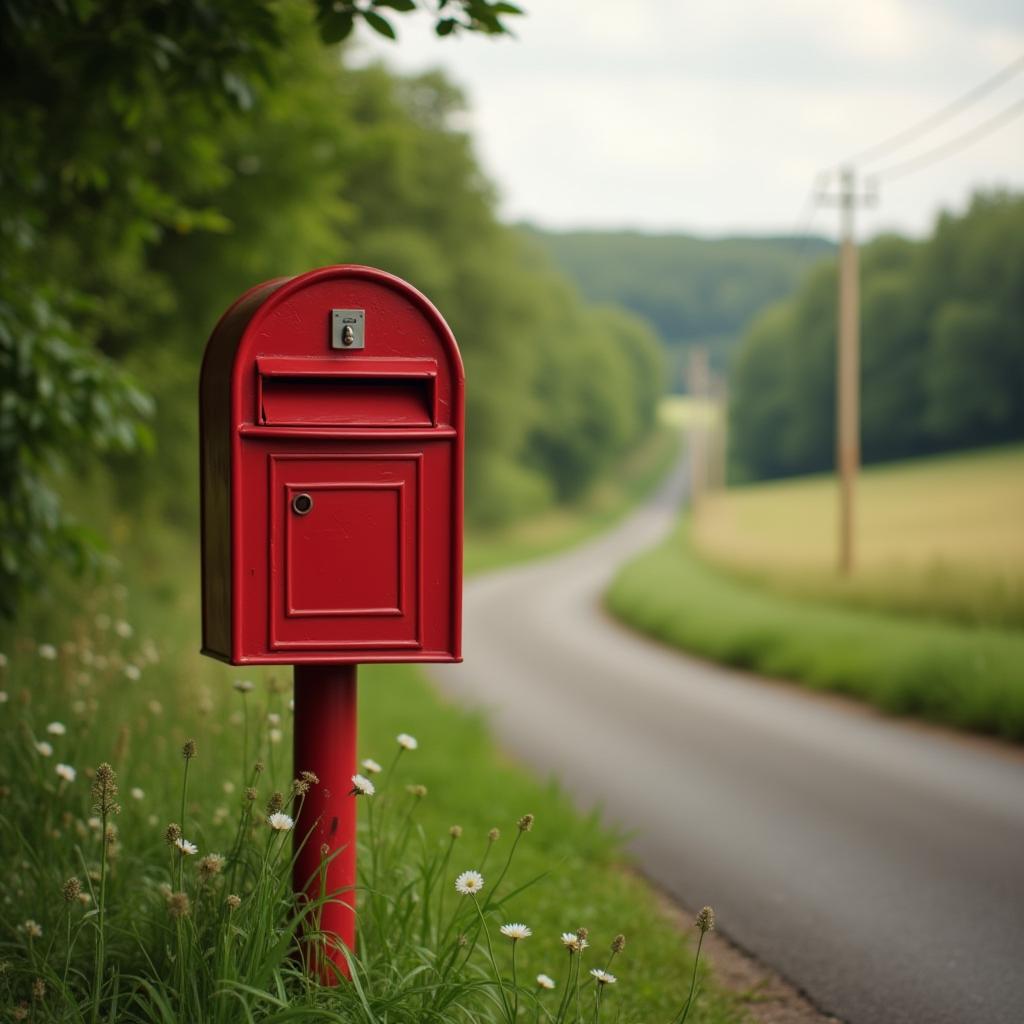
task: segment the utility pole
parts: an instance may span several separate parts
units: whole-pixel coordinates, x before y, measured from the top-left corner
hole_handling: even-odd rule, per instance
[[[855,232],[855,209],[860,204],[867,205],[874,202],[874,193],[858,195],[855,169],[851,166],[841,169],[838,197],[821,196],[818,201],[839,207],[841,236],[838,283],[836,406],[836,458],[840,489],[839,504],[838,570],[842,576],[852,575],[855,563],[855,493],[860,461],[860,339],[859,258]]]

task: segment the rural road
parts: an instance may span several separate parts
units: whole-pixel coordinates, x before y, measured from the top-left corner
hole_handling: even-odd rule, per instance
[[[645,640],[609,619],[599,606],[600,595],[619,564],[666,533],[686,489],[681,465],[657,497],[610,533],[565,554],[471,580],[465,590],[465,664],[431,670],[443,690],[485,710],[502,745],[544,774],[557,776],[581,807],[601,803],[608,819],[636,832],[630,848],[644,871],[686,906],[715,905],[721,929],[733,941],[803,989],[819,1008],[853,1024],[1020,1024],[1024,1019],[1024,757],[990,744],[882,717],[843,702],[707,664]]]

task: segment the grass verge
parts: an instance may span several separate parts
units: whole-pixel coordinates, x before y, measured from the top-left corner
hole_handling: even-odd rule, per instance
[[[976,628],[815,603],[757,587],[707,564],[694,551],[688,525],[684,523],[672,536],[621,569],[606,597],[610,610],[628,624],[667,643],[731,665],[859,697],[884,710],[1019,741],[1024,740],[1024,635],[991,628]]]

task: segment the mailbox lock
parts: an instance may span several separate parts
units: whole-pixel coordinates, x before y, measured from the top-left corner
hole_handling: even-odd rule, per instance
[[[296,495],[291,502],[293,511],[298,515],[303,516],[309,513],[313,506],[313,498],[307,493],[303,492]]]

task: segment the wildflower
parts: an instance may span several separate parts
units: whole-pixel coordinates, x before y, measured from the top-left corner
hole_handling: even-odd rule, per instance
[[[182,748],[182,755],[186,761],[194,759],[197,753],[197,748],[194,739],[188,739],[184,744]]]
[[[472,870],[468,870],[461,873],[456,879],[454,884],[457,892],[462,895],[474,895],[480,891],[485,883],[483,877],[478,871]]]
[[[202,880],[208,880],[221,873],[225,863],[225,858],[221,855],[217,853],[211,853],[204,856],[197,864],[197,869]]]
[[[599,986],[616,983],[617,980],[615,976],[599,968],[594,968],[590,970],[591,976],[595,978]]]
[[[84,907],[88,907],[91,902],[91,896],[88,892],[82,891],[77,897],[80,904]]]
[[[449,830],[449,834],[452,839],[457,839],[461,837],[463,831],[461,826],[457,825],[452,825]]]
[[[235,911],[241,904],[241,898],[235,894],[229,894],[225,899],[225,904],[229,911]]]
[[[583,927],[579,927],[576,932],[577,937],[580,941],[585,943],[589,936],[588,928]]]
[[[70,765],[59,763],[55,766],[55,772],[60,778],[68,782],[74,782],[77,774],[76,769]]]
[[[626,943],[625,935],[621,933],[615,936],[611,944],[611,949],[612,953],[617,954],[622,952]]]
[[[48,741],[36,741],[34,745],[37,751],[41,756],[48,757],[53,754],[53,747]]]
[[[12,1010],[12,1019],[18,1022],[26,1020],[29,1015],[29,1008],[26,1002],[22,1001],[19,1005]]]
[[[144,791],[139,787],[134,787],[130,790],[130,794],[134,800],[140,801],[144,799],[145,795]]]
[[[415,737],[405,733],[400,733],[396,738],[397,742],[402,749],[407,750],[415,750],[418,746],[418,742]]]
[[[181,839],[182,835],[181,827],[177,823],[171,822],[166,827],[164,836],[165,842],[169,845],[175,845]]]
[[[537,975],[536,979],[537,987],[548,990],[553,990],[556,986],[555,982],[549,975],[542,973]]]
[[[97,767],[92,785],[92,794],[94,801],[93,809],[96,813],[104,816],[119,813],[121,808],[114,799],[118,792],[116,774],[109,763],[103,762]]]
[[[266,810],[267,815],[271,816],[282,810],[284,805],[284,797],[282,793],[275,791],[271,796],[268,802]]]
[[[8,659],[5,653],[0,652],[0,668],[5,668],[8,663]]]
[[[235,790],[235,786],[234,782],[229,780],[225,780],[222,784],[222,788],[224,793],[228,795],[232,794]]]
[[[87,820],[87,824],[94,832],[100,832],[103,826],[101,818],[97,816],[92,816]]]
[[[51,661],[57,659],[57,649],[53,644],[47,643],[43,643],[38,646],[38,654],[42,659]]]
[[[535,820],[533,814],[525,814],[518,820],[517,825],[518,829],[522,832],[526,832],[531,831]]]
[[[182,838],[178,838],[174,843],[181,853],[188,856],[195,855],[198,851],[198,847],[194,844],[186,839]]]
[[[66,880],[62,887],[62,894],[65,901],[69,903],[76,901],[82,892],[82,888],[80,880],[77,877],[73,876]]]
[[[44,999],[46,995],[46,985],[44,979],[37,977],[33,983],[32,990],[33,998],[40,1001]]]
[[[287,831],[293,828],[295,822],[289,815],[279,812],[270,815],[267,819],[267,822],[274,831]]]
[[[166,898],[167,909],[170,916],[176,920],[189,916],[191,912],[191,906],[189,897],[186,892],[181,891],[169,893]]]
[[[269,725],[274,726],[278,726],[281,722],[281,718],[280,714],[273,712],[269,712],[267,715],[267,720]]]
[[[702,935],[712,930],[715,925],[715,917],[713,908],[709,906],[704,906],[698,914],[695,923]]]
[[[377,774],[382,771],[382,767],[378,762],[368,757],[361,762],[361,767],[368,772],[372,774]]]
[[[262,774],[265,770],[265,765],[263,761],[259,759],[253,764],[253,770],[256,775]]]
[[[246,788],[244,796],[246,801],[253,802],[257,799],[258,793],[255,787],[250,786]]]
[[[319,784],[319,779],[314,772],[302,771],[292,784],[292,790],[295,795],[301,796],[305,796],[313,785]]]
[[[427,786],[420,784],[413,784],[406,787],[407,792],[416,799],[421,799],[427,796]]]
[[[62,736],[66,734],[66,726],[62,723],[58,721],[53,721],[47,725],[46,730],[50,735],[58,736]]]
[[[564,946],[569,950],[570,954],[580,952],[589,946],[586,937],[580,937],[576,932],[567,932],[561,934],[561,940]]]
[[[127,664],[123,670],[125,677],[134,682],[139,680],[141,677],[141,671],[139,667],[133,664]]]
[[[500,926],[500,933],[514,942],[530,937],[533,931],[523,923],[510,923]]]
[[[116,634],[120,637],[124,639],[130,638],[133,633],[133,628],[129,623],[123,620],[119,620],[114,627]]]
[[[9,696],[7,692],[0,690],[0,704],[6,704],[9,700]]]
[[[500,830],[496,826],[488,831],[488,840],[492,844],[500,839]]]
[[[158,716],[163,713],[163,705],[157,700],[153,699],[148,702],[147,706],[151,714]]]
[[[29,939],[37,939],[42,937],[43,933],[42,927],[33,919],[26,919],[20,928],[26,935]]]
[[[361,795],[372,796],[375,794],[375,786],[370,780],[359,774],[351,776],[353,787],[349,795],[357,796]]]
[[[278,728],[271,728],[268,732],[268,738],[271,743],[278,744],[283,740],[283,731]]]
[[[237,691],[243,694],[246,694],[250,692],[254,689],[254,685],[251,681],[245,680],[238,680],[233,683],[233,688]]]

